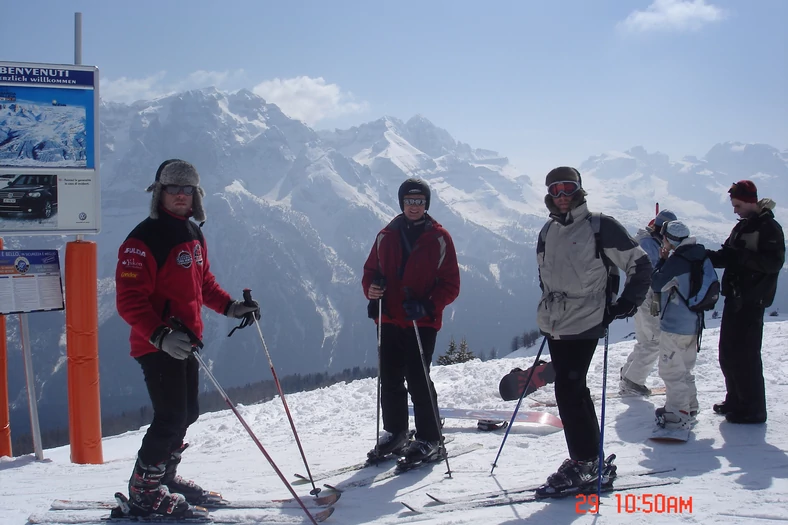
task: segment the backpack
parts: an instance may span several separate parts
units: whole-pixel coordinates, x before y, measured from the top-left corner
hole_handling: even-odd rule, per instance
[[[602,246],[600,230],[601,230],[601,213],[591,212],[588,218],[594,234],[596,251],[596,257],[601,259],[607,270],[608,274],[608,279],[606,289],[607,300],[608,304],[613,301],[613,296],[618,294],[620,286],[620,279],[619,270],[605,254]],[[539,234],[539,239],[544,246],[546,237],[549,228],[554,221],[551,218],[542,228]]]
[[[690,292],[688,297],[684,299],[687,306],[692,312],[703,312],[713,310],[720,296],[720,283],[716,272],[708,256],[701,260],[690,261]]]

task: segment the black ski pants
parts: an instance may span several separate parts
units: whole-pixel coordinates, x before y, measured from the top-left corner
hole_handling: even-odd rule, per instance
[[[549,349],[555,374],[555,397],[563,427],[570,458],[579,461],[587,461],[597,458],[599,452],[600,430],[593,401],[586,383],[586,376],[599,339],[575,339],[565,340],[548,338]]]
[[[381,404],[384,429],[391,433],[395,433],[408,430],[408,392],[413,403],[416,429],[416,438],[428,441],[439,441],[441,436],[430,399],[430,392],[435,392],[434,386],[429,378],[429,369],[435,346],[437,330],[429,327],[418,327],[426,363],[428,375],[426,380],[414,327],[402,328],[389,323],[383,323],[381,337],[380,373],[381,391]],[[437,394],[434,398],[437,407]]]
[[[725,402],[734,412],[755,417],[766,416],[766,402],[761,353],[763,329],[764,308],[755,306],[747,305],[739,309],[730,301],[726,300],[723,309],[719,342],[719,361],[725,380],[727,392]]]
[[[199,413],[198,397],[199,389],[199,364],[193,355],[184,360],[179,360],[162,351],[158,351],[136,358],[142,368],[147,389],[152,403],[153,419],[143,439],[138,455],[141,461],[147,465],[155,465],[167,460],[172,452],[182,444],[188,427],[197,420]]]

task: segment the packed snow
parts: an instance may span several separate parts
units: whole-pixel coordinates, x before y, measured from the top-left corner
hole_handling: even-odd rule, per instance
[[[423,506],[430,501],[425,493],[451,496],[540,484],[567,456],[562,432],[549,433],[518,423],[510,431],[493,476],[489,473],[505,431],[480,432],[473,420],[446,420],[444,435],[453,437],[449,451],[479,442],[483,448],[449,460],[453,477],[446,477],[446,462],[418,469],[367,487],[352,488],[343,493],[327,523],[348,524],[454,523],[584,523],[689,523],[719,524],[784,523],[788,517],[788,421],[784,400],[788,398],[788,365],[784,357],[788,321],[768,316],[764,332],[763,357],[770,420],[765,425],[734,425],[712,411],[712,405],[723,400],[725,388],[717,360],[718,327],[706,329],[695,372],[701,410],[690,441],[681,445],[649,442],[655,411],[665,396],[617,398],[618,372],[635,343],[627,340],[609,345],[605,431],[606,453],[616,453],[620,476],[634,470],[675,467],[675,471],[656,475],[652,478],[678,477],[681,483],[604,495],[598,516],[580,512],[575,498],[436,514],[414,515],[398,502]],[[111,499],[114,491],[125,491],[144,429],[103,439],[104,465],[77,465],[69,462],[69,446],[46,450],[43,462],[31,456],[0,459],[0,525],[22,525],[33,512],[68,523],[76,511],[48,511],[52,499]],[[313,475],[362,460],[375,442],[375,378],[286,396]],[[230,410],[202,415],[186,435],[190,445],[179,472],[232,500],[281,498],[290,496],[287,489]],[[501,401],[497,389],[500,378],[516,366],[525,368],[533,362],[538,346],[520,350],[503,358],[432,368],[441,406],[483,409],[513,409],[516,403]],[[238,409],[286,477],[293,482],[293,473],[306,473],[280,399]],[[305,515],[297,509],[244,511],[225,509],[213,512],[217,516],[264,523],[266,515],[285,514],[298,523]],[[557,415],[551,384],[526,397],[520,410],[545,410]],[[603,377],[603,347],[601,341],[587,378],[599,412]],[[642,497],[650,493],[654,502],[682,498],[681,514],[656,505],[658,512],[645,513]],[[390,467],[384,465],[329,479],[332,483],[365,477]],[[619,336],[630,333],[632,322],[617,321],[613,333]],[[309,498],[310,484],[295,485],[302,498]],[[647,383],[652,387],[662,384],[655,371]],[[641,510],[627,513],[626,502],[636,502]],[[260,379],[269,379],[270,371],[260,364]],[[102,517],[107,511],[80,511]],[[141,375],[129,361],[129,373]],[[252,329],[243,336],[256,337]]]

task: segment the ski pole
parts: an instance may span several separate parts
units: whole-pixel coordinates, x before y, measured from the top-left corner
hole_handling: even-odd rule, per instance
[[[532,378],[547,340],[547,336],[545,336],[540,347],[533,365],[530,370],[525,386],[516,406],[508,426],[491,469],[491,475],[492,475],[496,466],[507,438],[512,427],[518,411],[529,385],[531,384]]]
[[[608,354],[609,328],[606,328],[605,332],[603,362],[603,381],[601,407],[600,432],[598,468],[598,482],[597,493],[598,501],[601,501],[602,481],[602,477],[604,465],[604,428],[605,420],[606,398],[606,386],[607,376]]]
[[[376,444],[375,449],[377,454],[379,450],[380,438],[381,387],[381,378],[380,374],[381,366],[381,349],[382,315],[382,298],[378,298],[378,314],[377,337],[378,364],[377,379],[377,394],[376,417]]]
[[[203,342],[199,339],[193,331],[189,328],[179,319],[175,317],[170,317],[170,323],[174,329],[186,333],[189,337],[193,347],[192,355],[194,355],[202,369],[214,385],[221,396],[240,422],[274,470],[314,525],[317,525],[317,522],[275,463],[264,447],[216,379],[203,360],[199,352],[204,346]]]
[[[423,371],[432,407],[436,425],[440,435],[440,449],[443,453],[447,467],[447,474],[449,478],[452,478],[452,472],[449,464],[448,457],[444,443],[444,438],[440,423],[440,419],[436,401],[436,396],[433,385],[430,380],[427,363],[426,362],[422,344],[416,320],[413,320],[413,325],[419,349]]]
[[[277,389],[281,399],[292,430],[304,464],[311,483],[313,488],[310,494],[317,496],[321,489],[317,488],[314,481],[292,417],[283,391],[277,375],[269,352],[266,344],[257,318],[253,316],[256,327],[263,347],[268,360],[271,372]],[[243,296],[245,304],[252,305],[251,289],[243,289]]]

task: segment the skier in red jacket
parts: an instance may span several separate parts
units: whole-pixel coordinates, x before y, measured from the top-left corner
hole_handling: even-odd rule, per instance
[[[138,224],[119,248],[116,275],[116,298],[119,315],[131,326],[130,340],[131,354],[141,365],[154,413],[152,422],[143,439],[129,484],[130,513],[139,516],[161,514],[175,517],[188,515],[192,504],[199,504],[207,493],[192,481],[181,478],[176,472],[182,453],[188,445],[183,442],[187,429],[198,417],[198,363],[192,352],[191,342],[186,333],[171,329],[166,323],[171,316],[177,317],[201,339],[203,327],[200,308],[204,305],[231,318],[243,318],[251,314],[259,319],[259,306],[233,300],[219,285],[211,272],[205,240],[199,226],[189,218],[202,222],[206,221],[202,201],[205,192],[199,185],[199,174],[190,163],[175,158],[161,163],[154,182],[146,190],[153,193],[149,217]]]
[[[406,463],[440,459],[441,449],[441,434],[430,397],[434,390],[431,380],[425,376],[413,321],[418,325],[428,375],[438,331],[441,327],[443,309],[458,297],[460,286],[459,269],[453,242],[448,232],[426,212],[429,208],[431,194],[429,186],[421,179],[407,179],[398,190],[399,204],[403,213],[397,216],[379,232],[364,267],[363,288],[371,306],[370,316],[378,322],[377,301],[382,298],[382,315],[380,361],[381,404],[385,434],[368,456],[373,460],[391,454],[402,454]],[[413,402],[416,431],[415,440],[408,442],[408,391]],[[437,408],[437,395],[433,396]]]

